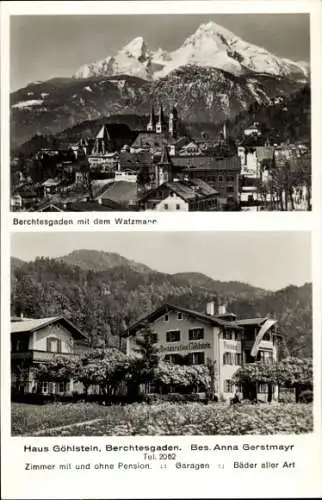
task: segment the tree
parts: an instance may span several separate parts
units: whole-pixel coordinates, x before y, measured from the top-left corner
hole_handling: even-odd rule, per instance
[[[277,372],[278,384],[283,387],[295,389],[295,394],[296,402],[298,402],[300,393],[304,390],[313,390],[313,370],[312,359],[302,359],[293,357],[289,357],[280,361],[277,366]]]
[[[155,382],[160,392],[167,393],[172,388],[176,392],[195,392],[199,390],[204,391],[208,393],[211,385],[211,375],[208,366],[202,365],[195,365],[185,366],[164,362],[160,362],[159,366],[155,374]]]
[[[55,382],[59,383],[62,382],[67,383],[74,379],[76,374],[77,364],[74,360],[65,356],[55,356],[52,360],[45,364],[41,364],[34,368],[34,375],[37,382]]]
[[[289,357],[277,362],[268,363],[258,362],[246,364],[238,369],[234,376],[234,380],[243,386],[243,392],[252,399],[256,399],[257,395],[257,385],[260,383],[267,383],[269,394],[272,390],[272,385],[276,383],[279,387],[294,388],[295,390],[296,401],[298,401],[300,392],[304,390],[313,388],[313,368],[311,359],[302,359]]]
[[[80,360],[77,367],[77,380],[83,383],[85,392],[86,394],[90,385],[98,385],[102,393],[108,396],[114,395],[122,381],[125,380],[129,370],[129,358],[122,352],[115,348],[110,348],[106,349],[97,349],[84,354]]]
[[[159,351],[152,331],[149,325],[147,324],[142,326],[135,340],[136,344],[133,355],[130,361],[130,370],[131,374],[128,385],[130,396],[135,399],[139,395],[140,384],[149,384],[155,380],[156,371],[159,365]]]

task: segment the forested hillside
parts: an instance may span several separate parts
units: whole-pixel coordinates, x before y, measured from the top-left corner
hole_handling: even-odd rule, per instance
[[[310,356],[312,347],[312,329],[311,284],[299,288],[291,286],[277,292],[269,292],[238,282],[220,282],[198,273],[181,273],[177,275],[170,275],[151,270],[146,266],[132,262],[120,256],[100,252],[96,259],[97,264],[93,263],[85,251],[86,258],[79,252],[74,252],[69,256],[58,260],[41,258],[29,263],[13,260],[11,297],[12,301],[12,314],[16,315],[22,313],[27,317],[39,317],[63,314],[70,319],[88,335],[93,345],[105,343],[111,346],[119,344],[118,334],[128,325],[141,316],[164,302],[168,302],[205,312],[207,300],[215,298],[219,295],[221,302],[226,302],[230,310],[234,312],[241,318],[269,314],[277,317],[288,348],[293,355]],[[80,265],[73,265],[75,261]]]

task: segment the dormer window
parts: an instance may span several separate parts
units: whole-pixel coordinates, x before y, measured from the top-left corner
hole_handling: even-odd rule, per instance
[[[164,316],[164,321],[167,322],[169,321],[169,316],[170,315],[166,314]]]
[[[262,340],[266,341],[270,341],[271,340],[271,336],[270,333],[266,332],[264,335]]]
[[[180,312],[178,312],[177,315],[177,319],[179,320],[183,320],[183,314]]]

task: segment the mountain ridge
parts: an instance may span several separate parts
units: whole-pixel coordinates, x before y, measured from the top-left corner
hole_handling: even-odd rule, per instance
[[[227,29],[213,22],[208,22],[200,25],[195,32],[185,39],[183,43],[176,50],[169,52],[161,48],[153,51],[149,48],[147,43],[140,35],[129,42],[114,55],[108,56],[104,59],[84,65],[74,73],[73,78],[88,78],[92,76],[108,76],[124,74],[134,75],[147,80],[156,80],[183,66],[194,65],[212,67],[230,72],[237,75],[247,73],[267,73],[276,76],[287,76],[308,77],[307,67],[302,63],[283,58],[279,58],[263,48],[245,41]]]

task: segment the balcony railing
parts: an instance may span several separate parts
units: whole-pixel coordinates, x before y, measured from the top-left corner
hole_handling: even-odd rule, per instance
[[[45,351],[35,350],[29,350],[27,351],[23,351],[11,352],[11,360],[28,360],[31,362],[44,362],[53,360],[56,357],[66,357],[70,359],[76,359],[79,357],[79,353],[75,353],[61,352],[62,353]]]

